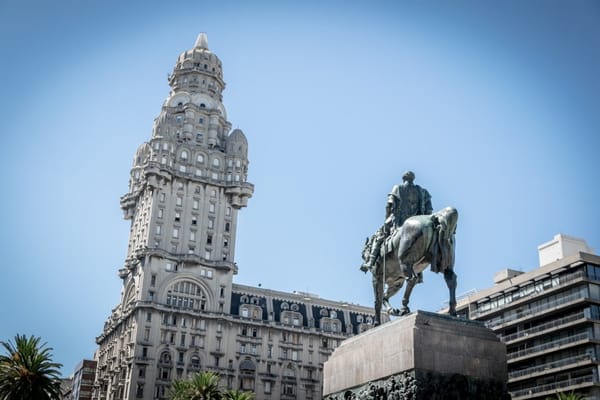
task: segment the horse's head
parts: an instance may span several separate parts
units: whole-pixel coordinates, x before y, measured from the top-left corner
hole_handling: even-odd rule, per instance
[[[456,230],[458,218],[458,212],[455,208],[451,207],[447,207],[439,211],[434,214],[440,222],[444,225],[444,229],[448,235],[453,235]]]

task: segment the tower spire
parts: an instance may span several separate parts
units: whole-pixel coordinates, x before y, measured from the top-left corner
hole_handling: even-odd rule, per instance
[[[198,36],[194,47],[206,50],[209,50],[208,45],[208,41],[206,33],[202,32],[198,35]]]

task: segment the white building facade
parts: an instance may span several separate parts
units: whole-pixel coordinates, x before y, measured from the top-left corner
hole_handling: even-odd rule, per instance
[[[233,284],[233,277],[237,272],[234,256],[238,213],[252,195],[255,187],[247,181],[248,163],[248,141],[240,129],[232,130],[222,102],[223,80],[221,60],[209,50],[206,35],[200,34],[193,48],[180,54],[169,80],[171,90],[154,125],[151,139],[139,147],[134,158],[128,193],[120,198],[124,217],[132,222],[126,260],[118,273],[124,284],[120,302],[113,310],[97,340],[95,399],[164,399],[172,380],[185,378],[196,371],[209,370],[221,375],[221,384],[227,388],[254,391],[257,399],[321,399],[322,365],[341,340],[369,328],[373,320],[373,309],[345,303],[329,301],[307,293],[288,293]]]

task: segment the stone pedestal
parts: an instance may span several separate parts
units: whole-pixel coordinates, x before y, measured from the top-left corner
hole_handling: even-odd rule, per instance
[[[439,400],[459,399],[498,400],[511,398],[506,390],[507,373],[506,348],[494,333],[479,322],[469,321],[430,312],[418,311],[346,340],[335,350],[324,366],[324,399],[384,399]]]

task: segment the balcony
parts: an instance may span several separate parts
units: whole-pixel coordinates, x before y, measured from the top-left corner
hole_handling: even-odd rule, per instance
[[[543,352],[550,349],[554,351],[559,350],[561,346],[562,346],[578,342],[588,341],[588,340],[592,339],[590,333],[584,332],[579,334],[535,346],[530,348],[507,354],[507,359],[509,362],[536,353]]]
[[[586,318],[583,312],[580,312],[569,316],[554,320],[548,322],[525,330],[520,331],[514,334],[503,336],[502,335],[501,340],[505,343],[509,343],[517,340],[523,338],[527,338],[530,336],[550,330],[550,329],[560,327],[571,323],[576,321],[580,321],[582,322],[586,320]]]
[[[587,277],[584,271],[580,271],[575,273],[561,277],[558,285],[549,287],[546,289],[537,291],[533,291],[529,294],[512,301],[510,301],[502,305],[489,310],[481,311],[477,310],[472,313],[471,318],[473,319],[477,319],[485,315],[491,314],[506,308],[530,302],[536,297],[554,292],[559,289],[569,285],[576,280],[583,279]]]
[[[563,371],[569,368],[579,367],[596,361],[591,354],[583,354],[575,356],[566,358],[562,360],[558,360],[528,368],[516,371],[509,372],[508,376],[511,383],[518,380],[531,378],[535,376],[555,373],[559,371]]]
[[[519,390],[514,392],[511,392],[512,400],[529,399],[536,395],[535,397],[540,397],[554,395],[557,390],[565,391],[574,390],[581,387],[590,386],[595,383],[592,374],[588,376],[565,380],[541,386],[535,386],[528,389]]]
[[[573,294],[560,298],[548,303],[535,307],[523,310],[503,318],[493,319],[485,322],[486,327],[493,329],[498,329],[510,322],[523,319],[543,312],[547,313],[552,310],[569,303],[574,303],[585,300],[585,297],[580,293],[573,293]]]

